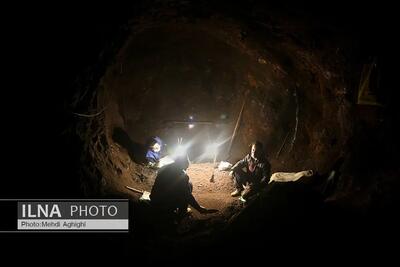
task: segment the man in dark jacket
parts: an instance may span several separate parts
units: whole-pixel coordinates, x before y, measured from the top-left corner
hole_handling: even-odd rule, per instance
[[[192,184],[189,180],[189,176],[185,172],[189,165],[187,157],[180,157],[173,163],[161,169],[157,176],[150,195],[151,202],[155,207],[160,209],[165,212],[170,213],[174,212],[178,215],[182,215],[186,214],[189,205],[196,209],[201,213],[210,213],[216,210],[205,209],[207,208],[200,206],[192,194]]]
[[[242,197],[244,200],[257,191],[263,183],[267,184],[269,180],[271,173],[271,168],[270,164],[267,160],[265,154],[263,150],[263,146],[261,142],[257,141],[250,145],[250,153],[246,155],[243,159],[237,162],[231,169],[231,176],[233,177],[236,189],[236,190],[230,194],[234,197],[242,195]],[[246,191],[242,192],[244,191],[246,184],[247,186]]]

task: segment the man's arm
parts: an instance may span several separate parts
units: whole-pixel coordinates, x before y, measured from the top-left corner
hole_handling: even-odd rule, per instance
[[[192,194],[190,192],[189,198],[188,196],[189,200],[188,198],[189,202],[189,206],[190,205],[197,210],[202,213],[203,212],[206,210],[205,208],[199,205],[199,204]]]
[[[198,204],[198,203],[192,194],[189,195],[191,195],[191,199],[189,200],[189,204],[198,211],[203,214],[210,213],[214,213],[219,211],[216,209],[209,209],[202,206]]]
[[[186,187],[187,189],[185,193],[188,201],[188,204],[201,213],[213,213],[218,211],[219,210],[212,209],[208,209],[200,205],[195,198],[192,193],[189,186],[189,179],[190,178],[186,177],[187,179],[186,181],[187,185]]]
[[[237,162],[231,169],[231,171],[235,171],[242,168],[246,166],[247,162],[247,156]]]
[[[263,183],[267,183],[267,185],[269,181],[271,176],[271,166],[269,162],[268,161],[264,163],[263,162],[262,171],[262,177],[261,182]]]

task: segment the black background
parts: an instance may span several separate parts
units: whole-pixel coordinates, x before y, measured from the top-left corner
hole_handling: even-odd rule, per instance
[[[108,41],[114,38],[128,18],[139,15],[158,1],[134,1],[130,3],[119,3],[111,2],[75,3],[70,2],[39,4],[22,4],[4,10],[10,11],[3,24],[6,29],[2,38],[3,54],[3,76],[1,104],[2,124],[2,170],[0,190],[0,198],[69,198],[82,197],[77,171],[79,164],[79,150],[71,140],[63,134],[72,121],[71,111],[66,103],[72,94],[74,79],[88,67],[96,63],[100,52]],[[398,68],[396,59],[398,52],[396,45],[398,11],[391,4],[380,1],[375,3],[340,1],[324,1],[292,4],[286,1],[268,3],[287,13],[317,22],[335,24],[354,36],[362,45],[357,52],[361,56],[380,55],[387,61],[388,76],[396,77]],[[64,256],[68,253],[77,256],[100,255],[112,259],[114,255],[122,255],[125,236],[115,235],[83,234],[19,234],[0,237],[8,249],[1,250],[6,256],[10,251],[17,255],[12,259],[17,260],[20,255],[37,256],[43,246],[47,246],[46,254],[55,258]],[[197,1],[193,10],[201,9],[205,5],[239,16],[245,16],[246,9],[259,1]],[[393,112],[393,119],[398,118],[396,104],[397,86],[393,78],[391,104],[386,112]],[[2,225],[8,225],[9,219],[1,215]],[[319,244],[311,244],[310,248],[316,248]],[[364,255],[358,257],[365,259],[371,255]],[[135,252],[127,252],[135,257]]]

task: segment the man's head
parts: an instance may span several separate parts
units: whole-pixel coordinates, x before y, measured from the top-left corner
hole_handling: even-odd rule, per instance
[[[155,152],[160,152],[161,148],[161,145],[158,143],[154,143],[150,148]]]
[[[263,150],[263,144],[261,142],[257,141],[250,145],[250,153],[251,157],[256,159],[260,159],[264,153]]]
[[[160,152],[162,147],[162,142],[160,138],[158,137],[151,137],[148,142],[148,148],[157,153],[158,152]]]
[[[174,165],[179,169],[186,170],[189,166],[189,161],[186,155],[184,156],[180,156],[175,159]]]

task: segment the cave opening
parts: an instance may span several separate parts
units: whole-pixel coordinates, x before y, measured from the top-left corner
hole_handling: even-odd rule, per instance
[[[392,234],[396,227],[382,227],[389,221],[394,225],[393,214],[398,200],[397,133],[392,125],[397,118],[395,97],[390,90],[393,71],[380,41],[369,40],[371,25],[363,26],[348,9],[336,7],[329,17],[321,6],[289,7],[284,4],[262,4],[258,1],[218,4],[211,1],[200,1],[196,5],[190,1],[140,1],[132,6],[99,6],[94,17],[87,18],[84,10],[72,26],[67,23],[66,44],[74,43],[69,54],[65,48],[66,75],[70,85],[63,93],[65,129],[63,134],[64,162],[53,164],[66,173],[62,195],[69,197],[74,194],[87,198],[126,198],[131,200],[132,231],[128,237],[113,237],[93,246],[94,251],[110,240],[116,253],[140,251],[147,262],[179,259],[181,251],[193,256],[199,248],[234,250],[237,243],[246,244],[245,252],[262,252],[266,248],[279,252],[279,248],[287,244],[307,250],[303,243],[328,245],[338,240],[345,247],[366,246],[368,238],[380,238]],[[163,152],[171,155],[179,144],[186,146],[191,164],[187,171],[193,186],[193,194],[200,204],[219,211],[212,214],[193,213],[170,231],[157,228],[162,224],[140,198],[140,194],[127,190],[127,186],[150,192],[158,171],[143,164],[147,138],[158,135],[164,142]],[[272,173],[286,172],[293,173],[310,170],[317,174],[329,174],[335,169],[335,185],[328,197],[320,194],[319,187],[306,178],[291,182],[271,182],[253,201],[246,203],[230,195],[235,186],[228,172],[215,168],[222,160],[233,164],[249,153],[249,144],[257,140],[263,142]],[[50,179],[49,185],[52,190],[58,186],[59,180]],[[258,248],[255,240],[270,241]],[[372,227],[374,233],[364,234]]]

